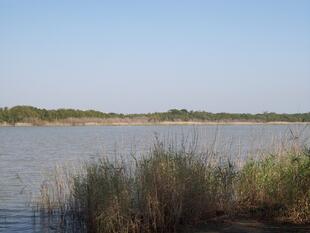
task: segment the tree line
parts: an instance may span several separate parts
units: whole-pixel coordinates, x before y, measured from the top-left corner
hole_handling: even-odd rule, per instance
[[[281,121],[284,122],[310,122],[310,112],[306,113],[282,114],[271,112],[267,112],[255,114],[243,113],[214,113],[203,111],[189,111],[185,109],[172,109],[166,112],[160,112],[141,114],[130,114],[108,113],[92,110],[63,109],[51,110],[38,108],[31,106],[16,106],[11,108],[5,107],[0,109],[0,122],[5,123],[14,124],[20,122],[28,122],[32,120],[38,120],[51,122],[71,118],[97,118],[101,119],[116,118],[128,118],[132,119],[144,117],[150,122],[171,121],[242,121],[265,122]]]

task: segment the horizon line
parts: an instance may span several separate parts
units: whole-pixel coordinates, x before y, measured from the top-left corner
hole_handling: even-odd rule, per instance
[[[181,111],[185,111],[189,113],[194,112],[203,112],[213,114],[224,114],[222,113],[229,114],[249,114],[253,115],[264,114],[289,114],[287,115],[296,114],[305,114],[310,113],[310,109],[308,112],[295,112],[291,113],[283,112],[282,113],[270,111],[265,111],[252,113],[248,112],[227,112],[223,111],[219,112],[215,112],[204,110],[198,110],[182,108],[169,108],[168,110],[162,111],[141,112],[129,113],[119,112],[115,112],[107,111],[97,110],[94,108],[83,108],[65,107],[51,108],[39,107],[31,105],[15,105],[13,106],[0,106],[0,109],[6,109],[4,108],[10,109],[18,107],[30,107],[35,108],[41,110],[53,111],[62,110],[67,110],[88,111],[93,111],[110,114],[113,113],[113,114],[132,115],[146,114],[161,113],[166,113],[170,111],[176,110]]]

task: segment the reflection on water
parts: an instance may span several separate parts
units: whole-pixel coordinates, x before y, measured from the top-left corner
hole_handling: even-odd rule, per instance
[[[134,152],[138,155],[147,153],[154,141],[154,135],[167,142],[189,142],[194,136],[198,136],[197,151],[203,151],[211,148],[215,152],[226,155],[232,159],[239,159],[262,150],[270,150],[297,139],[302,142],[309,144],[310,128],[304,125],[254,125],[232,126],[227,125],[223,126],[116,126],[62,127],[0,127],[0,232],[60,232],[65,230],[52,223],[59,222],[59,215],[52,218],[34,212],[29,204],[39,193],[40,185],[45,177],[50,173],[57,164],[77,166],[84,161],[95,160],[104,154],[111,156],[119,155],[125,157]],[[63,224],[67,232],[82,232],[82,228],[74,229],[72,224],[64,219]]]

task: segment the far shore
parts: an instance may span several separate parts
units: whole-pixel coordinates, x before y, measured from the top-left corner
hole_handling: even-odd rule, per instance
[[[67,121],[69,122],[42,122],[38,123],[20,122],[14,124],[4,123],[0,123],[0,127],[43,127],[52,127],[57,126],[61,127],[80,126],[154,126],[159,125],[157,126],[190,125],[297,125],[295,124],[305,125],[310,124],[310,122],[287,122],[283,121],[265,122],[241,121],[168,121],[148,122],[140,121],[142,122],[137,121],[127,122],[112,121],[106,122],[73,122]]]

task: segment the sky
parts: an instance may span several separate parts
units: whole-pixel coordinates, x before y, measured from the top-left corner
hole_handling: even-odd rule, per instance
[[[169,0],[161,1],[64,1],[56,0],[36,1],[0,0],[0,106],[30,105],[47,109],[62,108],[94,109],[106,112],[142,113],[168,110],[174,108],[215,112],[237,112],[258,113],[266,111],[282,113],[310,112],[310,1],[294,0],[289,1],[281,0],[256,0],[176,1]]]

